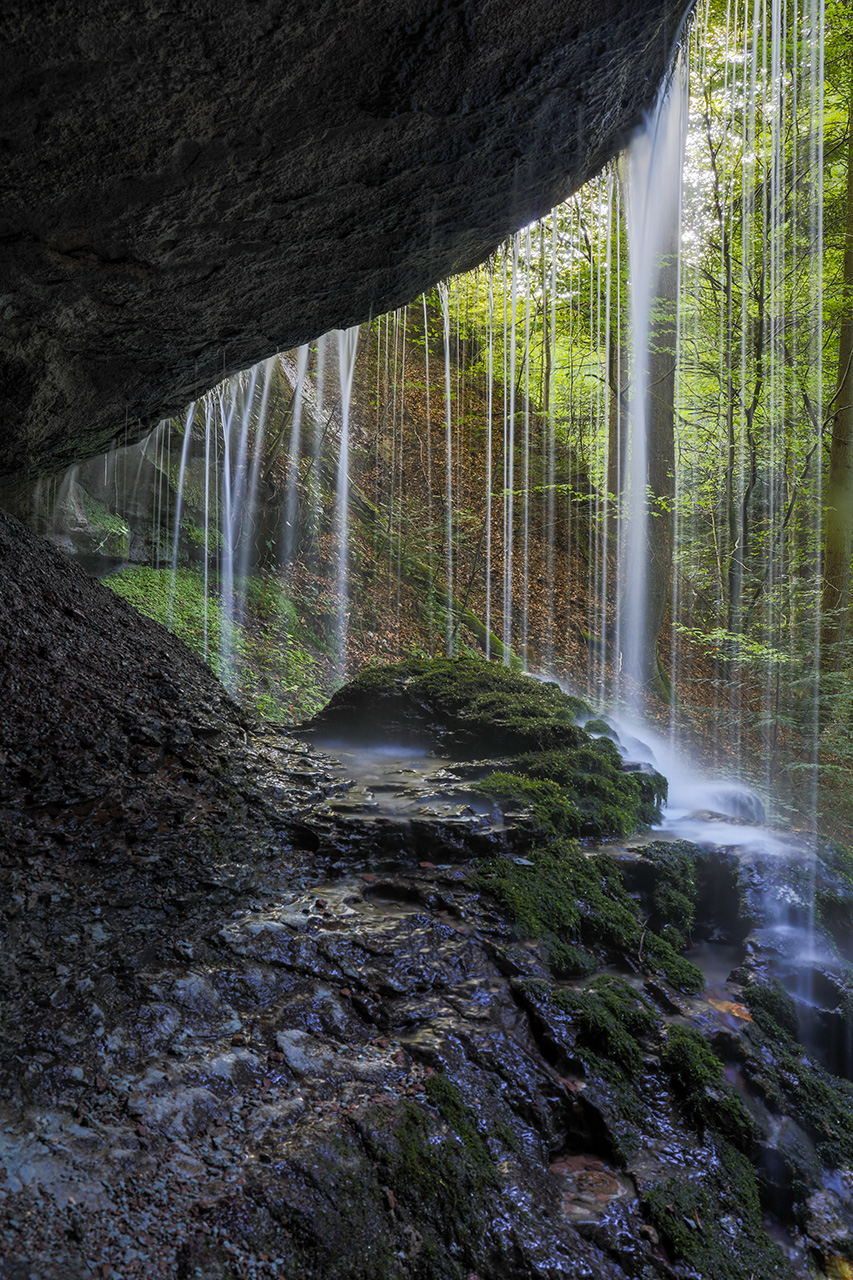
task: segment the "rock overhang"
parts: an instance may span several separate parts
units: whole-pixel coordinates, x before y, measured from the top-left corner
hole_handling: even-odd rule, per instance
[[[202,11],[102,0],[86,7],[72,0],[62,5],[13,4],[2,17],[2,141],[7,184],[0,208],[0,477],[46,474],[104,449],[112,439],[133,439],[232,372],[274,352],[405,303],[439,278],[482,261],[502,238],[567,196],[612,156],[653,98],[689,5],[688,0],[437,0],[429,4],[329,0],[310,9],[284,2],[234,8],[213,0]]]

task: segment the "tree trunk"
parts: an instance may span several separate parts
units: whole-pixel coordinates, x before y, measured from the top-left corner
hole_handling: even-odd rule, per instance
[[[822,604],[822,661],[825,670],[837,669],[843,661],[843,645],[847,635],[850,601],[850,575],[853,550],[853,85],[851,85],[848,120],[847,191],[846,222],[843,270],[843,292],[839,342],[838,386],[832,425],[832,438],[827,496],[824,574]]]

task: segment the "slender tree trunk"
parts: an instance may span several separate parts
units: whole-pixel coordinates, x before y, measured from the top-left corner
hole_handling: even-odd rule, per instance
[[[850,600],[851,555],[853,551],[853,84],[851,84],[848,120],[847,189],[846,225],[843,270],[843,295],[839,342],[838,388],[835,400],[836,407],[832,422],[832,438],[827,496],[825,557],[824,566],[822,648],[824,669],[838,668],[843,659],[843,644],[847,635]]]
[[[626,416],[623,411],[627,392],[626,367],[627,363],[616,323],[612,322],[609,336],[608,363],[608,392],[610,397],[607,472],[607,487],[610,501],[616,506],[625,481],[627,446],[627,427]]]

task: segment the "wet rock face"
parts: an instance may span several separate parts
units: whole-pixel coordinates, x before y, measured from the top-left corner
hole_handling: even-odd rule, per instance
[[[0,406],[0,475],[54,470],[103,450],[112,438],[136,435],[233,371],[272,353],[408,301],[437,278],[479,262],[503,236],[548,210],[602,166],[654,98],[688,0],[496,0],[374,3],[268,4],[259,9],[215,3],[198,9],[98,0],[93,4],[6,6],[0,41],[5,199],[0,210]]]

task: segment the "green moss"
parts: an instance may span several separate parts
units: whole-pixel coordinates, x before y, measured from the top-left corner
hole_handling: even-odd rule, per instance
[[[766,1029],[771,1036],[777,1036],[782,1032],[794,1039],[798,1036],[798,1018],[795,1003],[780,981],[777,979],[767,984],[751,983],[744,988],[744,1000],[758,1025]]]
[[[744,1068],[747,1078],[765,1094],[770,1105],[793,1116],[814,1139],[818,1156],[824,1165],[830,1167],[853,1163],[853,1085],[850,1081],[834,1076],[803,1051],[800,1045],[771,1018],[766,1018],[763,1026],[755,1025],[749,1029],[748,1040],[754,1051]]]
[[[517,1153],[521,1150],[520,1144],[509,1126],[502,1121],[499,1120],[494,1122],[492,1129],[492,1135],[505,1147],[512,1152]]]
[[[628,949],[639,940],[640,931],[634,904],[625,890],[615,864],[605,855],[587,857],[576,843],[565,841],[529,851],[532,867],[518,865],[509,859],[499,858],[482,862],[476,873],[476,883],[490,892],[507,911],[520,937],[551,939]]]
[[[669,940],[650,931],[644,934],[641,957],[646,968],[661,974],[671,985],[688,994],[696,995],[702,992],[705,986],[705,978],[701,969],[690,961],[681,956]]]
[[[756,1127],[741,1098],[724,1079],[722,1063],[704,1038],[691,1027],[675,1025],[669,1028],[661,1053],[661,1064],[681,1102],[688,1119],[702,1128],[706,1125],[729,1139],[739,1148],[749,1150],[756,1137]]]
[[[144,614],[168,628],[220,676],[223,628],[227,630],[243,702],[258,714],[277,721],[299,719],[316,710],[328,697],[328,682],[322,665],[309,646],[309,631],[295,614],[292,604],[277,582],[257,577],[238,584],[249,607],[242,610],[243,623],[239,625],[226,619],[216,595],[209,594],[205,605],[204,579],[201,571],[180,568],[173,578],[171,571],[140,567],[127,569],[106,578],[106,584]]]
[[[85,490],[79,489],[82,502],[88,524],[99,533],[100,540],[97,550],[103,555],[124,558],[128,555],[129,545],[130,527],[122,517],[112,512]]]
[[[464,1276],[482,1254],[481,1240],[488,1220],[487,1205],[499,1181],[485,1142],[480,1136],[474,1115],[464,1103],[455,1085],[441,1072],[427,1079],[425,1088],[428,1104],[440,1114],[439,1128],[431,1111],[413,1102],[404,1102],[395,1125],[385,1112],[375,1130],[364,1132],[367,1145],[400,1203],[412,1214],[424,1236],[424,1249],[411,1263],[411,1275],[419,1280]],[[454,1257],[446,1253],[449,1245],[454,1245]]]
[[[696,847],[685,842],[656,841],[642,850],[643,861],[652,868],[654,883],[651,899],[650,925],[653,929],[678,949],[685,947],[692,931],[699,894],[697,870],[697,856],[701,853]]]
[[[583,819],[577,808],[556,783],[547,779],[541,780],[504,772],[496,772],[472,785],[472,790],[498,802],[503,812],[508,813],[514,810],[529,809],[533,827],[535,837],[555,838],[579,835],[583,827]]]
[[[481,862],[472,876],[474,886],[488,890],[507,912],[519,937],[541,939],[552,971],[559,976],[592,971],[595,961],[604,962],[614,954],[631,956],[642,969],[661,975],[677,989],[694,994],[704,988],[704,976],[696,966],[679,955],[668,941],[643,928],[636,903],[626,891],[617,864],[603,852],[586,856],[575,842],[563,840],[530,851],[531,866],[520,866],[505,857]]]
[[[201,658],[205,659],[205,600],[203,575],[195,570],[179,569],[173,578],[170,570],[135,566],[105,578],[106,585],[144,614],[168,628]],[[218,675],[223,621],[222,612],[217,600],[209,597],[207,601],[207,661]]]
[[[600,968],[599,963],[594,956],[583,948],[566,942],[557,936],[549,935],[544,941],[547,965],[556,978],[582,977],[592,975]]]
[[[725,1142],[719,1144],[719,1164],[714,1170],[693,1181],[669,1179],[645,1193],[641,1201],[643,1209],[677,1260],[686,1263],[707,1280],[790,1280],[791,1272],[780,1249],[770,1239],[763,1227],[756,1175],[748,1160]]]
[[[527,981],[523,989],[525,998],[546,1022],[559,1029],[563,1052],[579,1061],[587,1078],[590,1102],[606,1117],[606,1128],[601,1138],[610,1148],[612,1159],[623,1164],[638,1146],[640,1130],[647,1129],[649,1122],[648,1108],[639,1089],[643,1076],[643,1042],[656,1035],[659,1028],[659,1019],[651,1004],[622,979],[606,974],[582,989],[554,988],[540,982]]]
[[[180,532],[180,543],[187,543],[202,550],[206,548],[207,554],[211,556],[220,550],[223,544],[223,538],[218,528],[210,522],[206,531],[203,524],[196,523],[188,515],[181,519]]]
[[[584,723],[584,729],[587,734],[594,735],[601,735],[608,738],[615,739],[619,738],[616,732],[604,718],[594,718]]]
[[[473,1113],[463,1102],[458,1090],[444,1073],[438,1073],[426,1079],[425,1092],[427,1101],[439,1111],[443,1118],[461,1140],[466,1151],[478,1188],[484,1190],[498,1182],[487,1146],[478,1131]]]
[[[657,1016],[648,1001],[620,978],[605,976],[597,979],[583,990],[556,989],[553,994],[554,1003],[572,1015],[577,1027],[578,1044],[611,1061],[627,1076],[638,1076],[642,1067],[642,1051],[639,1040],[653,1034],[658,1025]]]
[[[390,701],[422,709],[432,721],[455,733],[457,740],[493,750],[528,751],[580,745],[587,737],[575,722],[590,710],[582,701],[564,694],[557,685],[534,680],[502,666],[472,656],[454,659],[412,659],[396,665],[368,667],[332,699],[327,710],[329,718],[339,712],[366,711],[374,713]]]
[[[608,738],[589,741],[574,749],[521,755],[514,764],[515,771],[530,777],[555,783],[577,811],[579,827],[568,834],[603,836],[624,836],[661,818],[660,805],[666,799],[667,785],[662,775],[625,772],[617,749]]]

